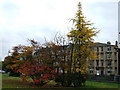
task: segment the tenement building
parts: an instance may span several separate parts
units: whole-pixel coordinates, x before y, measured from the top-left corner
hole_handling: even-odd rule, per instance
[[[111,43],[109,42],[106,43],[95,43],[94,47],[93,48],[95,53],[97,57],[95,60],[91,60],[89,63],[89,67],[88,71],[90,75],[118,75],[118,70],[119,72],[118,67],[119,69],[118,60],[118,46],[116,41],[116,45],[111,45]],[[56,70],[62,72],[65,70],[62,70],[60,65],[66,64],[67,62],[67,64],[73,66],[71,65],[72,63],[72,54],[71,56],[73,45],[71,44],[69,45],[59,46],[51,48],[51,47],[42,48],[38,50],[38,51],[34,53],[34,55],[39,62],[43,61],[47,61],[47,62],[49,61],[48,65],[49,63],[50,67],[52,64],[52,66],[56,66]],[[37,58],[38,57],[40,58]]]
[[[107,44],[103,43],[96,43],[94,47],[95,52],[97,57],[95,60],[90,61],[90,66],[89,73],[92,75],[118,75],[118,55],[117,48],[118,48],[117,44],[115,45],[111,45],[111,43],[109,42],[105,43]]]

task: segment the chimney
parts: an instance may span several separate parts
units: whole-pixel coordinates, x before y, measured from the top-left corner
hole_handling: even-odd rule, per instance
[[[109,41],[106,43],[109,45],[111,45],[111,42]]]
[[[115,41],[115,46],[118,46],[118,41]]]

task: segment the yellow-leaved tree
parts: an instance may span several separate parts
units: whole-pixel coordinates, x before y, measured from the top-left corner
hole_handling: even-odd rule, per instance
[[[88,63],[89,63],[88,61],[94,58],[94,54],[92,50],[93,41],[94,41],[93,37],[96,36],[97,32],[98,34],[98,31],[94,31],[97,29],[91,26],[93,24],[89,22],[91,21],[87,21],[82,12],[81,4],[79,1],[78,8],[76,15],[74,19],[71,19],[72,22],[73,20],[73,27],[72,27],[70,32],[67,34],[69,35],[67,35],[72,44],[72,66],[71,71],[73,72],[86,73],[88,68]]]

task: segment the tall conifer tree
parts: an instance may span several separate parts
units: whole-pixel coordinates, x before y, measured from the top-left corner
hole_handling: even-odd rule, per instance
[[[79,1],[78,5],[78,9],[76,15],[74,19],[71,19],[72,22],[73,20],[73,27],[69,33],[67,34],[69,35],[67,35],[71,42],[72,42],[73,46],[72,61],[72,71],[74,72],[78,71],[82,73],[82,72],[86,72],[87,70],[88,65],[87,64],[90,59],[92,59],[92,57],[94,57],[93,53],[91,49],[91,47],[93,44],[94,39],[92,38],[99,32],[94,30],[96,30],[96,28],[90,26],[93,25],[89,22],[91,21],[87,21],[82,12],[81,4]]]

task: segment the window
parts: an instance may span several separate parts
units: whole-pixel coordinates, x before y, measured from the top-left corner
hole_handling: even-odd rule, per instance
[[[99,52],[99,47],[97,47],[97,52]]]
[[[59,63],[58,62],[54,62],[53,65],[57,66]]]
[[[92,69],[90,69],[90,73],[93,73],[94,70]]]
[[[101,66],[105,65],[104,64],[102,60],[101,62]]]
[[[111,71],[108,71],[108,73],[111,73]]]
[[[99,65],[99,61],[97,59],[96,63],[98,67]]]
[[[104,59],[104,54],[101,54],[101,59]]]
[[[111,51],[111,47],[107,47],[107,51]]]
[[[97,66],[96,68],[97,72],[99,69]]]
[[[109,68],[107,69],[108,73],[111,73],[111,68]]]
[[[111,54],[107,54],[107,59],[111,59]]]
[[[111,65],[111,61],[108,61],[108,65]]]
[[[101,51],[103,51],[103,47],[101,47]]]
[[[106,61],[106,65],[109,66],[111,65],[111,61]]]
[[[94,65],[94,61],[90,61],[90,65],[93,66]]]
[[[115,70],[117,70],[117,67],[115,67]]]

